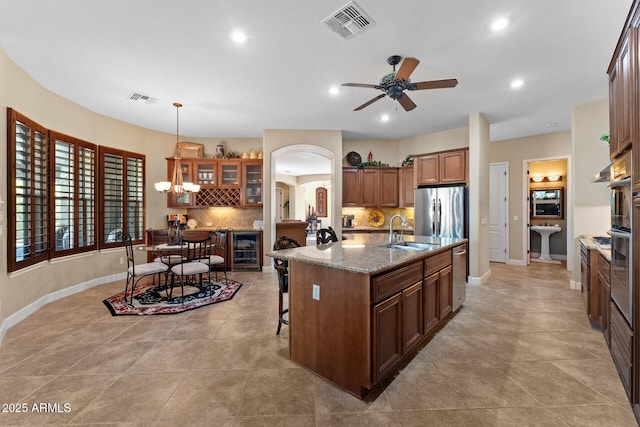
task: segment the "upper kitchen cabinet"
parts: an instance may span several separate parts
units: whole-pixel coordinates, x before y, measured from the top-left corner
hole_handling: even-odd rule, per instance
[[[414,169],[412,165],[408,167],[403,167],[399,169],[399,207],[404,208],[410,207],[414,207]]]
[[[219,175],[218,186],[222,188],[239,188],[241,184],[241,160],[219,160],[218,163]]]
[[[200,185],[200,191],[196,193],[184,193],[177,199],[172,193],[168,194],[168,207],[186,208],[199,207],[260,207],[264,204],[262,198],[263,166],[262,160],[254,160],[232,159],[227,160],[217,159],[190,159],[181,161],[182,174],[184,182],[193,182]],[[169,181],[173,172],[174,158],[167,159]]]
[[[431,185],[447,183],[465,183],[467,178],[467,148],[434,153],[424,154],[414,156],[414,183],[416,186],[423,185]]]
[[[635,92],[635,67],[632,67],[632,59],[636,57],[637,47],[637,27],[631,25],[623,35],[610,65],[609,74],[610,118],[610,158],[614,158],[630,147],[635,132],[633,128],[635,124],[632,119],[637,103]]]
[[[189,192],[185,192],[177,198],[173,192],[169,192],[167,195],[167,206],[170,207],[182,208],[193,207],[195,204],[195,195]],[[188,160],[180,160],[180,166],[183,182],[194,182],[193,175],[194,166],[192,162]],[[171,181],[175,160],[172,158],[167,159],[167,171],[168,181]]]
[[[262,192],[263,170],[263,164],[262,160],[250,160],[242,162],[242,200],[243,206],[259,207],[263,205]]]
[[[343,207],[398,207],[399,193],[398,185],[399,181],[397,168],[392,168],[382,167],[380,168],[343,168]]]

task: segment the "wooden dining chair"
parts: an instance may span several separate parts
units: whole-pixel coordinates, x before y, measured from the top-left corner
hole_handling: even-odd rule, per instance
[[[316,244],[324,244],[332,242],[337,242],[338,238],[334,230],[330,226],[327,228],[323,228],[318,230],[316,234]]]
[[[284,315],[289,312],[289,309],[284,309],[284,293],[288,293],[288,262],[284,259],[274,258],[274,267],[278,275],[279,293],[279,314],[278,325],[276,334],[279,335],[282,324],[288,324],[288,320],[284,319]],[[273,249],[274,251],[299,247],[302,247],[297,241],[285,235],[283,235],[274,242]]]
[[[127,301],[127,291],[131,283],[131,296],[129,304],[133,306],[133,298],[136,284],[142,279],[149,276],[153,276],[155,278],[156,275],[166,274],[169,268],[166,264],[159,262],[153,262],[136,265],[135,261],[131,236],[127,234],[122,237],[125,245],[127,260],[127,276],[124,294],[125,301]]]
[[[207,257],[210,252],[211,240],[211,236],[207,235],[206,237],[198,239],[193,239],[182,238],[180,242],[181,254],[183,260],[178,264],[171,267],[172,278],[171,289],[168,297],[172,298],[173,286],[176,278],[180,281],[182,304],[184,304],[184,287],[185,283],[196,283],[196,276],[198,277],[197,286],[202,289],[203,287],[203,275],[209,272],[208,266],[198,261]],[[210,288],[210,284],[206,287]]]

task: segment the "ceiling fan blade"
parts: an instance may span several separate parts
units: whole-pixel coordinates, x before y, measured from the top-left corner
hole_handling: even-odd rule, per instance
[[[381,86],[372,84],[351,83],[350,83],[343,83],[342,86],[355,87],[372,88],[377,89],[381,89]]]
[[[405,110],[406,111],[410,111],[416,108],[417,105],[404,93],[397,100],[402,106]]]
[[[418,59],[411,57],[406,57],[403,61],[399,69],[396,74],[396,79],[408,80],[410,75],[415,69],[420,62]]]
[[[377,96],[363,104],[358,107],[354,109],[354,111],[358,111],[366,107],[380,99],[386,96],[386,94],[381,94]]]
[[[409,90],[418,90],[431,89],[446,88],[450,88],[455,87],[458,83],[457,79],[449,79],[429,81],[413,83],[410,85]]]

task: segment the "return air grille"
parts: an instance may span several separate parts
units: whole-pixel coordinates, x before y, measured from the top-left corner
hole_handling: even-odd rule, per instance
[[[375,23],[355,2],[351,1],[322,21],[324,23],[334,32],[344,39],[346,40],[351,38],[375,24]]]
[[[135,92],[131,92],[128,96],[128,99],[134,101],[139,102],[143,102],[147,104],[153,104],[157,102],[157,99],[152,97]]]

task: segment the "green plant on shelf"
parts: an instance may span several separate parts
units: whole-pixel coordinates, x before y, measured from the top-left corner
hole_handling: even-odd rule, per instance
[[[365,162],[361,162],[355,166],[359,168],[368,167],[387,167],[390,165],[389,164],[378,161],[369,161]]]

